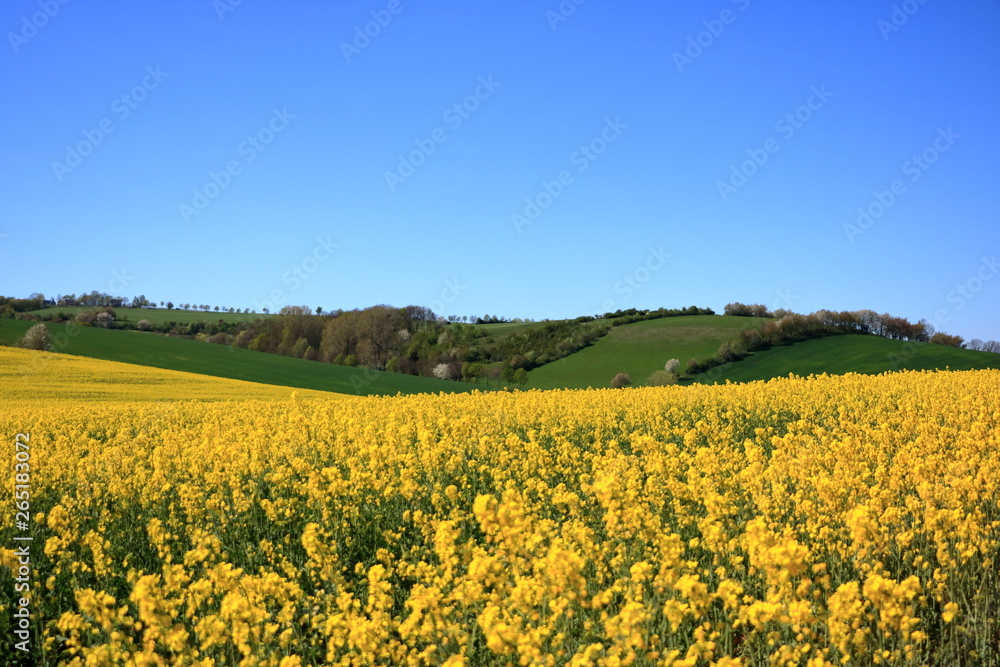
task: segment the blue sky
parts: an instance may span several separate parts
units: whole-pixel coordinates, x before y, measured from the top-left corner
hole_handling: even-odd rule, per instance
[[[11,0],[0,11],[5,40],[0,57],[5,104],[0,172],[0,293],[18,296],[96,291],[239,308],[290,305],[347,309],[380,303],[429,305],[435,312],[557,318],[631,307],[722,306],[736,300],[797,310],[868,308],[930,322],[967,338],[1000,338],[996,163],[999,152],[1000,4],[987,0],[809,3],[716,0],[685,3],[592,0],[497,3],[385,1],[276,3],[262,0],[105,3]]]

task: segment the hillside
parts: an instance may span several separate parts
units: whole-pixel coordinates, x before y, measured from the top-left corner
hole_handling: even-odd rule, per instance
[[[76,327],[77,334],[61,346],[66,325],[46,324],[56,340],[55,351],[75,355],[268,384],[350,394],[370,394],[387,395],[432,392],[463,392],[485,387],[479,385],[320,363],[278,355],[250,351],[245,349],[147,333],[84,327]],[[15,320],[0,320],[0,344],[14,345],[35,322]]]
[[[793,374],[801,376],[824,373],[839,374],[851,372],[875,374],[893,370],[914,369],[939,369],[964,370],[1000,368],[1000,355],[996,354],[928,343],[909,343],[868,335],[849,334],[830,336],[777,346],[767,350],[756,352],[742,360],[727,364],[694,377],[695,381],[705,383],[732,381],[741,382],[769,379]]]
[[[709,315],[696,315],[649,320],[615,327],[605,336],[592,345],[562,359],[529,371],[527,388],[549,389],[556,388],[568,388],[607,387],[615,373],[628,372],[635,384],[642,384],[651,373],[662,369],[669,358],[678,358],[683,366],[690,357],[703,358],[714,354],[721,343],[736,337],[741,329],[759,326],[766,319],[760,318]]]
[[[66,338],[66,324],[46,324],[56,338],[56,352],[272,385],[350,394],[377,394],[453,392],[491,389],[489,384],[452,381],[315,362],[171,336],[76,326],[77,336]],[[682,370],[689,358],[703,359],[714,354],[722,342],[734,339],[741,330],[761,326],[765,318],[698,315],[647,320],[617,327],[588,347],[530,371],[525,389],[607,387],[615,373],[628,372],[635,385],[641,385],[670,358],[680,359]],[[875,374],[891,370],[950,368],[954,370],[1000,368],[1000,355],[929,343],[913,344],[870,335],[842,334],[779,345],[686,379],[682,383],[744,382],[793,375],[859,373]],[[546,322],[466,326],[470,331],[481,330],[493,341],[515,332],[526,332],[545,326]],[[0,319],[0,344],[14,345],[33,323],[28,321]],[[185,311],[147,311],[183,315]],[[192,318],[203,313],[186,311]]]
[[[186,401],[269,400],[288,399],[295,393],[298,398],[346,398],[338,394],[231,379],[64,354],[42,352],[0,346],[0,383],[9,393],[8,400],[31,403],[55,400],[92,401],[104,403],[141,400],[157,402],[181,400]]]
[[[271,315],[242,313],[235,313],[195,310],[190,310],[158,308],[127,308],[121,307],[114,309],[116,320],[136,323],[144,319],[153,324],[165,324],[171,322],[182,324],[193,322],[242,322],[254,319],[271,317]],[[28,313],[42,317],[54,316],[60,314],[74,315],[82,311],[93,310],[100,310],[100,308],[79,306],[56,306],[30,311]]]

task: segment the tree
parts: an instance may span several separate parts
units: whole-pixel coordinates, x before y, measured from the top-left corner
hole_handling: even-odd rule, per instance
[[[478,379],[483,375],[483,364],[472,362],[464,362],[461,368],[463,379],[472,381],[478,384]]]
[[[221,309],[220,308],[218,305],[214,307],[214,311],[217,312]]]
[[[967,344],[967,348],[971,350],[982,351],[985,346],[985,342],[980,339],[973,339]]]
[[[513,377],[513,381],[520,386],[526,385],[528,379],[527,375],[527,371],[523,368],[518,368],[515,372]]]
[[[671,358],[666,362],[665,367],[665,371],[669,373],[677,373],[680,366],[679,360],[675,358]]]
[[[384,370],[388,361],[398,349],[399,341],[397,333],[403,324],[401,310],[385,305],[378,305],[361,311],[357,320],[358,354],[364,364],[378,370]]]
[[[52,351],[52,337],[45,325],[40,322],[27,330],[25,334],[20,341],[20,346],[26,349],[48,351]]]
[[[732,344],[728,341],[721,343],[716,356],[723,362],[729,362],[738,358],[732,347]]]
[[[931,337],[930,342],[936,344],[951,346],[960,348],[963,347],[963,341],[962,337],[955,335],[949,335],[943,332],[937,332]]]
[[[664,370],[658,370],[651,374],[647,380],[646,385],[651,387],[668,386],[676,384],[678,379],[676,373]]]
[[[324,361],[328,361],[340,355],[345,356],[349,353],[353,353],[357,343],[357,334],[354,323],[359,311],[349,311],[326,320],[321,336],[320,359]]]
[[[984,342],[983,351],[991,353],[1000,353],[1000,341],[992,340]]]
[[[433,376],[436,378],[444,380],[448,380],[452,379],[449,364],[445,363],[438,363],[434,368],[432,372]]]
[[[616,388],[623,388],[631,385],[632,381],[629,375],[623,372],[619,372],[612,378],[611,383],[611,387]]]
[[[316,314],[318,315],[322,315],[323,309],[323,307],[321,306],[317,306],[315,310]]]
[[[172,301],[168,301],[166,304],[167,309],[168,309],[172,310],[174,307],[174,305]]]
[[[518,354],[514,354],[510,359],[509,364],[515,369],[525,369],[531,364],[528,360],[524,355]]]

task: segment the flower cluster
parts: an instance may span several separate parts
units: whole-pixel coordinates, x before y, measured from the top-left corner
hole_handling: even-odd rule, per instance
[[[1000,371],[795,377],[742,385],[358,398],[269,388],[239,399],[240,383],[222,386],[217,397],[203,384],[185,398],[183,384],[145,393],[120,377],[95,388],[63,376],[43,377],[47,391],[35,398],[7,374],[27,351],[0,349],[4,433],[32,430],[32,527],[36,537],[34,619],[43,640],[36,664],[291,667],[299,665],[556,665],[591,666],[708,665],[987,664],[998,662],[1000,506]],[[11,619],[13,585],[2,585],[0,625]],[[0,563],[15,569],[14,551],[3,548]]]

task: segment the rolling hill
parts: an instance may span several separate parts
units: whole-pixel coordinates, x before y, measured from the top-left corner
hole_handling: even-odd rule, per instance
[[[56,352],[259,383],[348,394],[387,394],[489,390],[491,386],[325,364],[227,346],[140,332],[77,327],[77,335],[69,339],[65,324],[46,324],[56,339]],[[616,327],[592,345],[531,371],[524,389],[607,387],[615,373],[628,372],[635,385],[641,385],[670,358],[680,359],[682,370],[689,358],[703,359],[714,354],[722,342],[735,338],[742,329],[759,326],[765,319],[711,315],[695,315],[648,320]],[[1000,368],[1000,355],[934,344],[911,344],[870,335],[833,335],[775,347],[689,378],[682,378],[681,383],[746,382],[784,376],[852,372],[872,374],[905,369],[968,369]],[[0,344],[14,345],[34,322],[0,319]],[[537,323],[479,325],[493,337],[546,324]],[[206,314],[192,311],[153,310],[152,313],[197,316]]]
[[[339,394],[230,379],[71,355],[5,347],[0,347],[0,382],[18,402],[42,402],[56,400],[92,401],[104,403],[141,400],[154,402],[173,401],[278,400],[291,398],[294,393],[298,399],[352,399]]]
[[[193,322],[217,322],[221,320],[227,322],[239,322],[262,318],[271,317],[271,315],[260,314],[238,313],[158,308],[114,308],[116,320],[124,320],[136,323],[144,319],[153,324],[163,324],[171,322],[182,324]],[[86,310],[95,310],[94,307],[49,307],[28,312],[30,314],[40,316],[53,316],[60,313],[73,315]]]
[[[605,336],[592,345],[562,359],[529,371],[527,388],[549,389],[564,388],[608,387],[615,373],[627,372],[635,384],[642,384],[652,372],[663,369],[667,360],[674,357],[680,360],[682,369],[690,357],[703,358],[714,354],[721,343],[737,336],[742,329],[759,326],[765,319],[714,315],[694,315],[648,320],[615,327]]]
[[[742,360],[721,366],[695,376],[694,381],[705,383],[732,381],[737,382],[765,380],[790,374],[805,376],[812,374],[842,374],[850,372],[874,374],[895,370],[943,369],[964,370],[1000,368],[1000,355],[929,343],[915,344],[873,336],[848,334],[830,336],[777,346],[767,350],[756,352]]]
[[[422,377],[333,365],[260,352],[255,352],[240,348],[148,333],[84,327],[75,327],[77,334],[71,338],[65,335],[65,325],[46,324],[56,341],[55,351],[75,355],[268,384],[349,394],[393,395],[399,393],[465,392],[485,386]],[[0,343],[13,346],[35,322],[16,320],[0,320]]]

